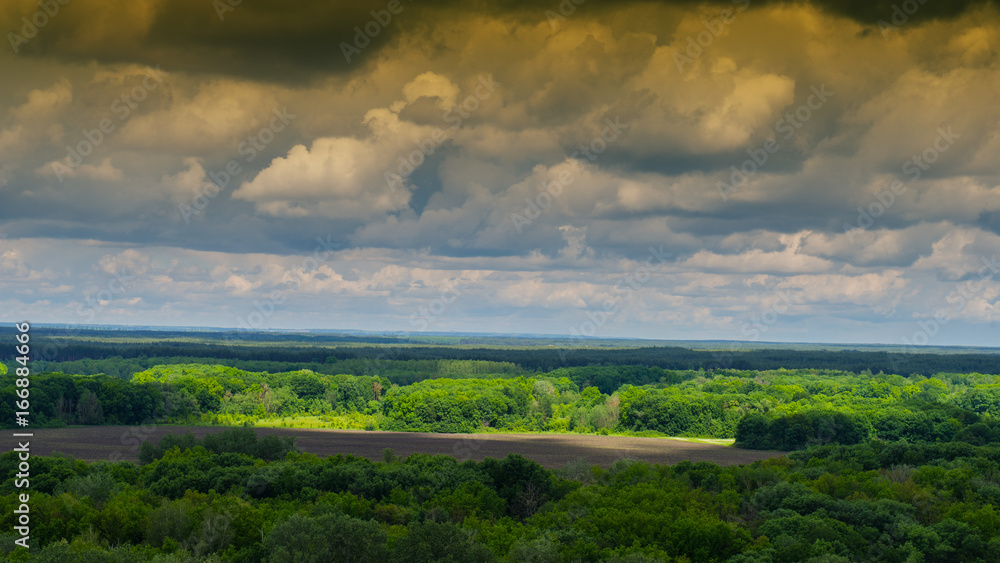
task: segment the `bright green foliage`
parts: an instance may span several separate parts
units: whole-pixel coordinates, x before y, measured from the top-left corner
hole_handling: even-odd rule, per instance
[[[386,396],[383,407],[388,419],[383,429],[390,430],[448,432],[472,432],[486,427],[511,429],[528,414],[531,397],[531,381],[522,378],[512,380],[502,379],[483,380],[479,379],[454,380],[450,379],[439,379],[423,381],[407,387],[395,387]]]
[[[386,430],[436,432],[590,432],[736,439],[740,447],[791,450],[832,443],[853,444],[872,439],[940,442],[959,440],[988,444],[1000,415],[1000,376],[974,373],[902,376],[822,370],[718,371],[675,371],[639,366],[593,366],[562,368],[528,377],[516,374],[516,366],[468,360],[409,361],[406,366],[433,369],[430,377],[414,373],[415,384],[400,386],[383,376],[331,375],[304,370],[275,373],[245,371],[221,365],[187,364],[157,366],[134,375],[130,382],[105,376],[36,375],[32,384],[32,417],[36,426],[72,424],[144,424],[152,421],[167,422],[285,425],[285,417],[300,417],[322,424]],[[0,423],[13,424],[14,376],[0,377]]]

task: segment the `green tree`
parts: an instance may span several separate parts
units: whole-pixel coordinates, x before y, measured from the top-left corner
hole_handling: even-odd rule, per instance
[[[411,523],[407,528],[407,534],[397,541],[393,551],[394,560],[400,563],[423,562],[454,563],[487,563],[495,560],[495,556],[487,546],[475,542],[467,531],[448,523],[426,521]]]
[[[297,514],[275,526],[265,539],[264,546],[267,561],[274,563],[385,563],[389,554],[386,545],[386,534],[376,522],[359,520],[343,514],[335,513],[312,517]]]
[[[101,424],[104,418],[101,404],[96,394],[92,391],[88,389],[83,391],[80,396],[76,409],[76,419],[79,424]]]

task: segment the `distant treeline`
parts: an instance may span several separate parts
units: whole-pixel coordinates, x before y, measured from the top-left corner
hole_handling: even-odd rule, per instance
[[[284,369],[304,368],[329,373],[320,366],[357,359],[369,375],[386,362],[414,360],[469,360],[513,363],[528,372],[549,371],[562,367],[598,365],[639,365],[674,370],[714,370],[718,369],[763,370],[804,368],[845,371],[859,373],[865,370],[903,375],[940,373],[1000,373],[1000,354],[943,354],[921,353],[908,354],[879,351],[761,350],[735,352],[695,350],[677,347],[532,349],[518,348],[462,348],[435,346],[354,346],[329,347],[311,346],[299,340],[287,345],[251,345],[258,336],[250,333],[237,339],[196,342],[148,342],[137,337],[133,342],[100,342],[88,340],[56,339],[43,335],[36,336],[35,359],[53,363],[119,358],[124,361],[177,358],[193,361],[230,364],[245,369],[256,369],[261,366],[246,363],[269,362]],[[12,347],[0,347],[0,360],[10,362],[15,352]],[[58,365],[45,369],[61,369]]]

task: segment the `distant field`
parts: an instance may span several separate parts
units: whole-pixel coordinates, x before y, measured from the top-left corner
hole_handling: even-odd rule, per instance
[[[259,435],[273,434],[297,437],[296,444],[303,451],[322,456],[341,454],[352,454],[380,461],[383,449],[392,448],[398,456],[405,457],[414,453],[445,454],[463,460],[468,459],[481,460],[486,457],[503,458],[509,453],[519,453],[549,468],[559,468],[570,462],[583,458],[589,463],[606,467],[620,459],[635,459],[660,464],[674,464],[683,460],[706,461],[725,466],[750,463],[757,460],[780,456],[785,452],[745,450],[722,445],[670,439],[581,435],[483,434],[443,434],[268,428],[255,428]],[[150,427],[93,426],[88,427],[34,430],[31,446],[32,455],[46,455],[59,452],[87,461],[115,459],[137,460],[139,439],[158,439],[168,432],[184,434],[188,430],[198,437],[225,429],[218,427],[194,427],[162,426]],[[3,447],[6,452],[15,447],[12,443]]]

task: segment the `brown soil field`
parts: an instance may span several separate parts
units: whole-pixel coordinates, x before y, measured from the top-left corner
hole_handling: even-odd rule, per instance
[[[442,434],[306,429],[256,428],[258,435],[273,434],[296,437],[296,444],[300,450],[321,456],[350,454],[381,461],[383,449],[392,448],[397,456],[405,457],[415,453],[450,455],[460,460],[473,459],[478,461],[486,457],[503,458],[509,453],[518,453],[549,468],[561,468],[568,462],[582,459],[589,463],[607,467],[619,459],[633,459],[659,464],[675,464],[681,461],[706,461],[725,466],[750,463],[754,461],[784,455],[785,452],[737,449],[733,447],[660,438],[645,438],[614,436],[518,434]],[[226,429],[218,427],[147,426],[96,426],[53,429],[35,429],[30,440],[31,455],[48,455],[56,451],[86,461],[117,459],[137,461],[140,440],[157,439],[168,433],[182,434],[188,431],[199,437]],[[3,439],[5,452],[17,447],[8,431]]]

